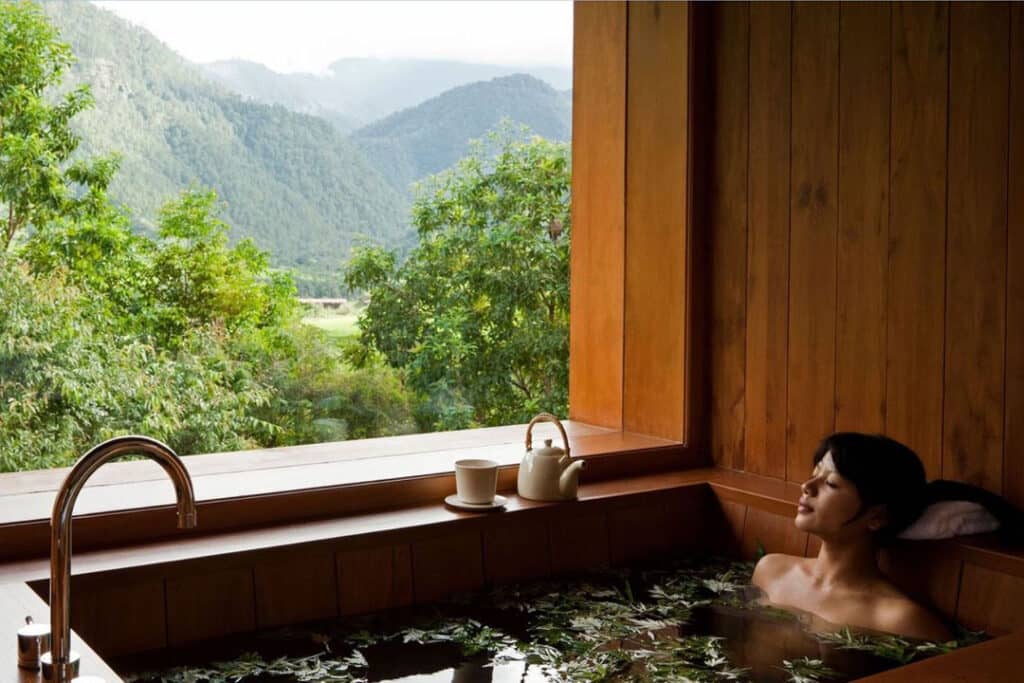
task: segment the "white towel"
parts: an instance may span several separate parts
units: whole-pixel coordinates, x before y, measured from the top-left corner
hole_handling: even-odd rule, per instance
[[[966,501],[942,501],[928,506],[919,518],[899,535],[899,538],[915,540],[929,540],[994,531],[999,527],[999,522],[985,507],[977,503]]]

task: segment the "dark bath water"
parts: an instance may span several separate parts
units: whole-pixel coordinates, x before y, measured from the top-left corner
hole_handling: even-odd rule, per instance
[[[128,681],[191,683],[203,681],[289,682],[293,681],[443,683],[537,683],[545,681],[745,681],[770,683],[788,681],[848,681],[895,667],[900,659],[929,654],[912,651],[916,644],[891,639],[886,643],[898,653],[887,658],[868,651],[845,649],[810,632],[807,620],[754,604],[749,579],[751,564],[681,558],[638,569],[605,573],[556,582],[534,582],[481,593],[437,605],[418,607],[360,619],[340,619],[237,637],[154,654],[112,660],[115,669]]]

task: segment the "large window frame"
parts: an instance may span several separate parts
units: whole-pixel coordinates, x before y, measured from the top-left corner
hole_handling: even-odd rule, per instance
[[[700,408],[703,404],[700,349],[691,332],[699,312],[692,283],[699,282],[690,230],[691,8],[689,3],[576,2],[574,9],[573,173],[570,339],[570,416],[567,425],[575,454],[589,460],[586,478],[592,480],[704,465]],[[85,549],[433,503],[453,489],[452,462],[470,453],[496,458],[503,467],[499,487],[512,491],[525,425],[418,435],[233,453],[189,456],[185,461],[196,482],[201,524],[193,533],[174,529],[170,488],[157,467],[145,462],[114,463],[101,469],[83,492],[76,516],[76,548]],[[45,554],[49,535],[49,506],[68,469],[0,474],[0,562]]]

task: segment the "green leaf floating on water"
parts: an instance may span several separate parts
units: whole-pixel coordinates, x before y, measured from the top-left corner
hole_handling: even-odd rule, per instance
[[[679,627],[690,621],[695,609],[708,606],[738,610],[756,609],[760,618],[797,619],[792,613],[750,604],[748,585],[754,564],[702,558],[678,558],[661,566],[633,572],[612,570],[585,579],[531,582],[458,597],[434,607],[425,606],[400,622],[378,615],[306,629],[290,627],[270,636],[324,649],[319,654],[266,660],[254,653],[204,667],[185,667],[125,680],[165,681],[169,683],[237,683],[262,677],[314,683],[361,683],[372,672],[362,652],[381,644],[407,644],[411,647],[447,644],[458,648],[465,657],[490,655],[494,664],[517,659],[538,667],[550,681],[561,683],[702,683],[750,680],[750,671],[731,662],[725,640],[719,636],[687,635]],[[816,637],[840,649],[862,650],[901,664],[981,640],[985,634],[965,632],[949,643],[917,643],[895,636],[859,634],[848,628]],[[778,663],[791,683],[820,683],[839,675],[818,659],[804,657]],[[464,616],[466,612],[505,614],[499,623],[520,624],[508,630],[490,623],[488,618]]]

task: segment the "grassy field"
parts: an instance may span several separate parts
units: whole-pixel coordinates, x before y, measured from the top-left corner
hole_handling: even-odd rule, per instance
[[[338,339],[357,336],[359,330],[358,325],[358,313],[348,313],[344,314],[323,314],[315,316],[311,316],[303,318],[304,323],[318,327],[326,331],[331,338]]]

